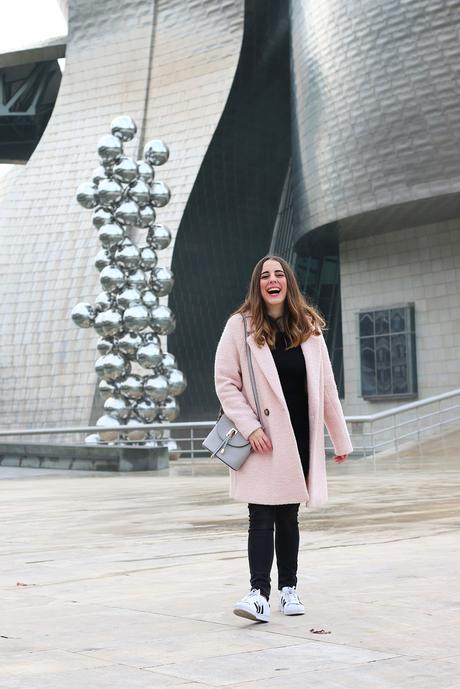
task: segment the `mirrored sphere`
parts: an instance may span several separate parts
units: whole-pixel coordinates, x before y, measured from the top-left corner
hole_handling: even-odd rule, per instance
[[[171,197],[171,193],[169,187],[162,181],[153,181],[150,188],[150,198],[151,204],[155,207],[164,207],[169,201]]]
[[[124,313],[123,318],[124,325],[128,331],[139,332],[149,325],[149,311],[145,306],[141,305],[130,306]]]
[[[162,164],[166,163],[169,157],[169,149],[167,145],[161,140],[156,139],[150,141],[145,145],[143,154],[146,161],[151,164],[157,166],[164,165]]]
[[[139,213],[139,227],[146,228],[151,226],[154,224],[156,217],[156,213],[153,207],[148,205],[143,208],[140,208]]]
[[[144,381],[144,391],[147,397],[153,400],[158,401],[162,401],[166,399],[168,395],[168,383],[167,378],[161,375],[149,377]]]
[[[95,300],[95,306],[98,312],[107,310],[113,306],[113,296],[102,290],[97,296]]]
[[[129,403],[122,397],[110,396],[112,397],[107,398],[104,404],[104,411],[111,416],[113,416],[121,421],[126,420],[129,416],[131,411],[131,407]]]
[[[144,398],[136,403],[136,413],[140,416],[143,421],[150,423],[154,421],[157,417],[158,413],[158,406],[154,401],[147,398]]]
[[[132,333],[128,332],[123,335],[118,341],[118,348],[123,354],[129,358],[134,360],[136,357],[138,349],[144,344],[140,335],[136,333]]]
[[[117,334],[122,329],[122,316],[119,311],[112,308],[100,312],[96,317],[94,325],[96,332],[101,336],[109,337]]]
[[[158,259],[156,251],[149,246],[141,247],[140,254],[140,267],[144,270],[150,270],[156,267]]]
[[[170,439],[167,440],[167,445],[169,454],[169,458],[174,461],[179,459],[181,455],[181,451],[178,444],[176,440],[170,438]]]
[[[130,158],[126,156],[123,156],[118,163],[114,166],[113,170],[113,174],[114,178],[123,183],[130,183],[136,179],[138,175],[138,169],[135,161]]]
[[[144,344],[147,344],[153,342],[157,344],[159,346],[162,344],[158,335],[150,331],[145,331],[147,332],[142,333],[142,339]]]
[[[78,186],[77,190],[76,199],[79,204],[83,207],[87,209],[95,208],[98,204],[98,200],[97,189],[93,184],[84,182]]]
[[[123,151],[122,143],[119,138],[112,135],[105,135],[99,139],[97,148],[98,154],[103,162],[112,162],[117,160],[122,155]]]
[[[163,354],[162,361],[162,365],[163,369],[167,372],[171,369],[176,369],[177,371],[177,365],[176,358],[172,353],[168,352],[164,352]]]
[[[127,276],[127,284],[140,290],[141,290],[147,286],[147,277],[142,269],[138,269],[129,273]]]
[[[130,116],[126,115],[122,115],[117,117],[112,120],[111,127],[111,131],[114,136],[118,137],[121,141],[126,142],[132,140],[136,134],[137,130],[137,126],[134,120]]]
[[[71,317],[74,323],[79,327],[84,328],[88,328],[93,326],[95,321],[95,311],[92,305],[88,303],[81,302],[74,306],[71,312]]]
[[[139,266],[140,260],[140,253],[138,248],[132,243],[120,247],[117,250],[114,257],[116,262],[121,265],[128,270],[135,270]]]
[[[105,168],[101,165],[95,169],[93,173],[92,178],[93,183],[97,186],[102,179],[107,179],[107,173]]]
[[[99,229],[106,224],[112,223],[114,219],[111,212],[99,207],[93,212],[92,221],[93,226]]]
[[[99,272],[111,263],[111,258],[109,254],[106,249],[101,249],[97,254],[94,260],[94,264],[96,268]]]
[[[150,190],[144,180],[140,179],[135,182],[129,187],[128,192],[128,196],[134,201],[138,204],[139,208],[145,207],[149,204],[150,198]]]
[[[96,360],[95,369],[99,377],[107,381],[117,381],[125,375],[125,358],[118,354],[110,353],[100,357]]]
[[[187,383],[183,372],[177,369],[169,369],[167,373],[168,387],[169,395],[174,396],[182,394],[186,390]]]
[[[167,306],[160,305],[150,310],[152,328],[157,334],[168,335],[174,331],[176,323],[174,314],[172,312]]]
[[[123,239],[124,233],[122,227],[116,223],[109,223],[102,226],[99,231],[98,237],[101,243],[104,248],[110,248],[116,245]]]
[[[142,179],[148,184],[153,181],[155,172],[153,168],[150,164],[143,160],[139,160],[137,163],[137,176]]]
[[[161,250],[166,248],[170,243],[172,238],[170,230],[165,226],[160,224],[156,224],[148,230],[146,241],[155,249]]]
[[[132,200],[124,200],[115,211],[115,218],[119,221],[127,225],[133,226],[137,224],[139,220],[139,208],[137,204]]]
[[[140,442],[147,438],[148,434],[148,429],[145,430],[141,429],[137,429],[135,430],[125,431],[125,436],[126,434],[127,439],[133,442]],[[125,425],[130,426],[139,425],[139,420],[135,419],[130,419]]]
[[[102,441],[99,435],[100,434],[95,433],[88,435],[87,435],[84,440],[85,444],[98,444]]]
[[[116,303],[123,311],[133,305],[142,303],[141,296],[140,292],[136,289],[132,287],[125,287],[116,297]]]
[[[100,274],[100,281],[102,286],[105,291],[109,292],[113,292],[123,287],[125,283],[125,273],[117,266],[108,265],[102,270]]]
[[[97,193],[100,205],[106,210],[109,210],[118,204],[122,197],[123,190],[120,184],[115,179],[104,179],[99,184]]]
[[[161,347],[158,343],[151,342],[140,347],[137,352],[137,360],[140,365],[145,368],[154,368],[161,362],[162,358],[162,352]]]
[[[159,418],[167,422],[173,422],[177,417],[180,411],[178,403],[176,399],[172,397],[168,397],[160,404],[159,413]]]
[[[113,341],[106,338],[99,338],[96,347],[98,351],[101,355],[105,355],[111,352],[113,348],[114,345]]]
[[[158,296],[164,296],[170,293],[174,284],[174,277],[172,271],[166,267],[157,267],[152,272],[150,282],[152,289]]]
[[[99,393],[102,399],[106,399],[114,395],[117,391],[117,383],[111,382],[104,380],[100,380],[98,387]]]
[[[158,297],[150,290],[146,289],[141,292],[141,299],[143,304],[149,309],[156,307],[159,303]]]
[[[97,420],[96,425],[101,428],[99,435],[101,439],[106,442],[112,442],[118,439],[120,433],[115,430],[104,430],[107,429],[115,429],[120,426],[120,422],[112,416],[107,415],[103,415]]]
[[[143,398],[143,382],[141,377],[132,373],[131,375],[125,376],[119,383],[119,390],[121,394],[129,399],[137,400]]]

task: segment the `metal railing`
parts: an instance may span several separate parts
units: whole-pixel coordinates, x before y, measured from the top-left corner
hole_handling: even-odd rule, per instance
[[[419,442],[424,438],[460,422],[460,388],[448,392],[370,415],[347,416],[346,420],[350,433],[354,449],[353,455],[372,456],[384,450],[397,450],[411,442]],[[216,421],[204,421],[202,422],[179,422],[155,424],[148,424],[148,431],[154,434],[165,432],[178,443],[182,457],[193,459],[209,457],[209,453],[202,447],[202,442]],[[100,426],[71,426],[67,427],[32,429],[0,429],[0,438],[17,438],[16,443],[29,436],[61,436],[58,440],[62,443],[62,436],[103,432]],[[138,429],[146,430],[146,424],[132,425],[117,426],[116,432],[131,431]],[[326,436],[326,451],[331,454],[333,450],[330,440]],[[134,444],[123,440],[112,444]]]

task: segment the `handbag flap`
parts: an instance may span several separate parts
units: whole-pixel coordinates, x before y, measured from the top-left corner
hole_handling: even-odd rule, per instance
[[[215,428],[218,434],[223,442],[226,438],[227,432],[236,427],[230,419],[224,414],[219,418]],[[238,447],[242,447],[249,444],[249,441],[242,436],[238,431],[227,443],[231,446]]]

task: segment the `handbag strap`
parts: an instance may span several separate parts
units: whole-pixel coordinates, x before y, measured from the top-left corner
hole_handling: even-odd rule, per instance
[[[247,341],[248,333],[247,331],[246,318],[242,316],[244,328],[245,338],[245,344],[248,362],[249,371],[251,383],[252,388],[256,406],[258,419],[261,423],[261,427],[263,428],[262,417],[256,384],[252,361],[251,349]]]

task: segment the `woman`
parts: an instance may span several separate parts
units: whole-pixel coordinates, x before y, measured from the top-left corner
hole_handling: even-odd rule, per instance
[[[336,462],[343,462],[352,449],[322,331],[324,320],[303,298],[291,268],[281,257],[267,256],[259,261],[253,271],[247,296],[243,304],[228,320],[217,348],[215,366],[216,392],[225,413],[251,445],[252,452],[240,470],[231,472],[230,494],[235,500],[249,503],[248,553],[251,590],[234,608],[234,613],[247,619],[269,622],[270,574],[275,550],[277,560],[280,609],[286,615],[304,614],[304,607],[296,591],[299,542],[298,511],[301,501],[310,506],[318,506],[327,503],[327,491],[324,444],[324,422],[334,445]],[[245,347],[243,315],[246,321],[257,390],[263,419],[257,417]]]

